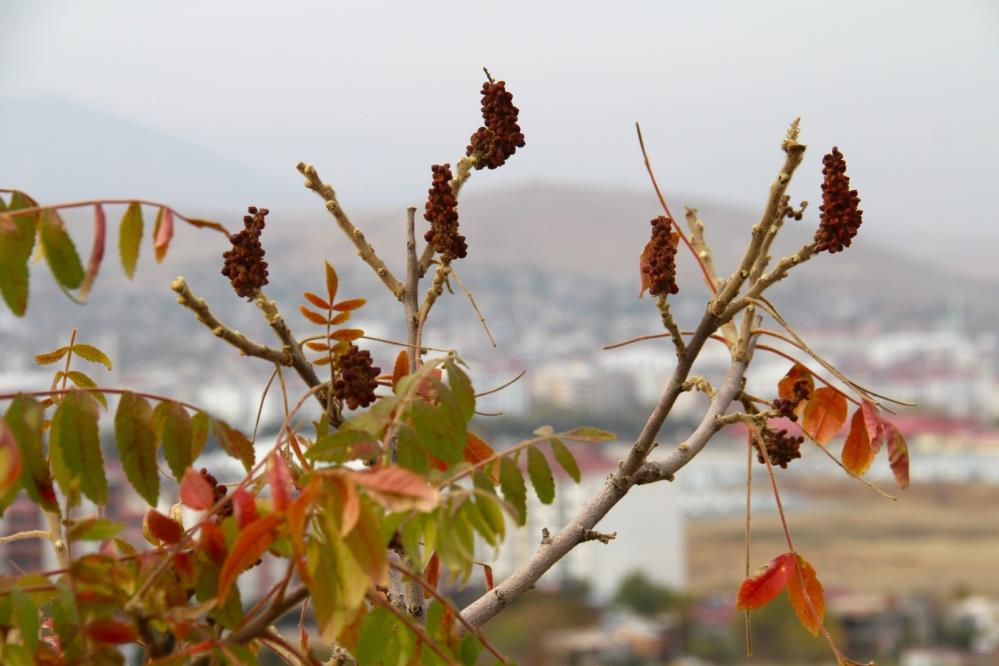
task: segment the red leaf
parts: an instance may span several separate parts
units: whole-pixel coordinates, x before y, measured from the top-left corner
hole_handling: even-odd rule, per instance
[[[900,487],[904,489],[909,486],[909,458],[907,445],[903,436],[896,426],[886,421],[882,421],[887,441],[887,447],[889,458],[889,464]]]
[[[803,365],[796,363],[785,375],[778,383],[778,394],[782,399],[791,400],[794,396],[793,386],[800,380],[806,379],[810,397],[814,392],[814,380],[810,371]]]
[[[392,375],[392,387],[394,390],[399,380],[409,374],[409,360],[407,351],[405,350],[400,351],[396,359]]]
[[[328,295],[328,302],[332,303],[335,299],[338,287],[338,277],[335,270],[328,261],[325,264],[326,283]]]
[[[366,299],[362,298],[356,298],[342,301],[333,305],[332,309],[341,312],[349,312],[357,309],[361,307],[366,303]]]
[[[232,498],[237,525],[242,528],[258,519],[258,515],[254,496],[243,489],[239,488],[232,494]]]
[[[136,641],[138,635],[136,630],[131,626],[112,619],[95,619],[87,624],[84,631],[88,638],[94,641],[105,644],[117,645],[131,643]]]
[[[78,295],[81,300],[86,298],[89,293],[98,273],[104,255],[106,239],[106,218],[102,205],[96,203],[94,211],[95,216],[94,227],[94,239],[91,253],[84,278],[79,290]]]
[[[790,602],[801,624],[813,635],[817,635],[823,619],[825,610],[823,589],[814,569],[806,560],[799,555],[793,560],[796,564],[796,570],[792,572],[787,584]]]
[[[165,256],[174,231],[173,226],[173,210],[167,207],[162,207],[157,218],[154,233],[154,248],[156,261],[161,263]]]
[[[884,438],[884,430],[881,418],[876,406],[867,399],[863,399],[861,406],[863,413],[867,431],[870,441],[870,447],[875,455],[881,449]]]
[[[219,567],[223,564],[227,555],[227,549],[224,535],[220,526],[214,522],[205,521],[201,525],[201,529],[198,547],[208,558],[211,561]]]
[[[327,325],[328,321],[326,317],[310,309],[303,305],[299,307],[301,313],[310,321],[318,325]]]
[[[4,493],[19,481],[23,465],[19,448],[13,434],[5,423],[0,419],[0,494]]]
[[[794,570],[794,553],[785,553],[776,557],[768,564],[742,583],[737,596],[737,608],[741,610],[751,610],[759,608],[776,598],[783,590]]]
[[[167,544],[176,544],[182,539],[184,531],[181,525],[176,521],[162,514],[155,510],[151,510],[146,513],[144,524],[149,533],[158,540]]]
[[[398,466],[386,465],[366,471],[345,470],[345,474],[357,484],[366,490],[375,501],[392,511],[416,510],[426,512],[433,510],[438,504],[440,499],[437,490],[430,486],[422,476]]]
[[[849,432],[845,440],[841,456],[843,464],[849,471],[858,476],[862,476],[870,466],[874,458],[874,452],[872,448],[863,409],[862,407],[856,410],[852,418]]]
[[[845,395],[836,389],[829,387],[823,387],[813,392],[805,407],[802,426],[805,432],[819,444],[824,445],[831,441],[841,429],[847,418],[848,407]]]
[[[277,514],[270,514],[244,527],[240,532],[222,567],[219,577],[219,604],[224,602],[234,582],[241,573],[256,562],[268,549],[278,537],[278,530],[283,518]]]
[[[293,483],[290,470],[285,460],[275,449],[270,455],[267,462],[267,477],[271,490],[275,510],[284,511],[291,502]]]
[[[323,310],[327,310],[327,311],[331,309],[331,304],[316,294],[311,292],[304,292],[304,297],[308,300],[315,306]]]
[[[432,588],[436,590],[439,581],[440,573],[440,561],[437,553],[435,549],[424,571],[423,576],[427,584]],[[433,595],[424,590],[424,598],[428,598]]]
[[[179,493],[181,502],[187,507],[198,510],[208,510],[214,503],[214,492],[212,487],[202,475],[189,467],[185,472],[180,485]]]
[[[487,591],[491,591],[494,587],[493,571],[491,565],[483,564],[484,575]]]

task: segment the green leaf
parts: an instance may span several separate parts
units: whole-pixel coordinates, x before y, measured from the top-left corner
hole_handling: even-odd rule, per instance
[[[74,390],[63,397],[52,419],[50,442],[53,457],[58,457],[64,466],[68,476],[60,479],[57,471],[57,479],[65,492],[69,493],[73,482],[78,482],[82,493],[99,505],[106,504],[108,489],[98,431],[99,403],[86,392]],[[55,470],[60,468],[54,464]]]
[[[408,425],[402,424],[397,431],[396,447],[397,462],[400,466],[425,476],[429,469],[429,460],[421,445],[415,430]]]
[[[127,478],[135,490],[153,507],[157,506],[159,489],[159,472],[157,464],[157,436],[153,411],[146,399],[128,391],[122,395],[119,401],[115,417],[115,437],[120,459]]]
[[[357,446],[370,445],[380,448],[380,442],[368,432],[360,430],[341,429],[320,439],[304,453],[306,457],[316,461],[342,463],[356,457],[351,454],[352,449]]]
[[[477,663],[479,656],[483,650],[483,646],[479,641],[476,635],[472,633],[468,633],[462,638],[459,650],[459,660],[463,666],[473,666]]]
[[[478,505],[470,500],[465,500],[458,511],[462,516],[489,545],[496,547],[499,545],[496,532],[493,529],[490,522],[486,520],[480,511]]]
[[[81,388],[91,389],[98,386],[95,381],[83,372],[71,370],[67,374],[60,370],[56,375],[55,381],[57,382],[64,376],[68,377],[73,384]],[[89,393],[107,410],[109,407],[106,396],[102,392],[90,390]]]
[[[10,593],[16,622],[25,646],[33,654],[37,653],[40,631],[38,610],[27,594],[20,590],[14,588]]]
[[[173,401],[163,401],[158,404],[153,413],[155,429],[161,444],[165,458],[174,476],[179,482],[187,468],[193,464],[193,442],[191,417],[183,406]]]
[[[131,202],[121,220],[119,231],[119,250],[122,266],[128,278],[133,278],[140,249],[143,231],[142,206],[137,202]]]
[[[71,541],[103,541],[113,537],[120,533],[125,527],[122,523],[109,520],[105,518],[89,518],[77,522],[70,530],[68,536]]]
[[[455,445],[452,422],[442,408],[436,408],[423,400],[417,400],[411,404],[407,412],[416,433],[419,441],[426,450],[449,465],[461,461],[465,440],[460,447]]]
[[[448,384],[455,399],[460,408],[463,417],[466,423],[471,420],[474,414],[475,404],[475,394],[468,376],[453,361],[448,361],[445,365],[448,376]]]
[[[4,416],[4,420],[17,442],[24,468],[22,482],[31,500],[47,511],[59,512],[59,508],[51,474],[46,460],[42,436],[42,425],[44,418],[44,408],[34,399],[19,393],[11,402]]]
[[[476,504],[479,511],[488,524],[493,533],[497,535],[499,541],[502,542],[505,538],[505,522],[498,498],[490,492],[480,488],[476,495]]]
[[[82,284],[84,277],[84,270],[81,260],[60,216],[56,210],[44,210],[40,227],[40,238],[46,261],[58,284],[68,289],[76,289]]]
[[[192,419],[192,460],[197,460],[206,444],[211,427],[211,418],[203,412],[198,411]]]
[[[581,474],[577,463],[569,448],[560,440],[553,437],[550,441],[552,451],[556,460],[575,482],[579,483],[581,479]]]
[[[526,484],[516,463],[509,456],[500,457],[500,484],[505,500],[511,504],[517,511],[516,521],[518,525],[523,526],[526,522]]]
[[[0,219],[0,292],[8,306],[16,316],[23,316],[26,310],[29,287],[29,276],[28,263],[34,246],[38,218],[37,214],[28,214]],[[35,206],[35,202],[21,192],[15,192],[12,196],[8,211],[12,211]]]
[[[242,433],[220,419],[212,419],[212,433],[227,454],[240,461],[248,472],[252,469],[255,463],[255,454],[253,446],[249,439]]]
[[[388,643],[388,638],[393,630],[394,618],[390,612],[382,608],[378,607],[369,612],[362,623],[355,655],[358,664],[379,664],[384,663],[383,659]]]
[[[108,356],[102,351],[93,345],[85,344],[74,344],[72,348],[73,353],[87,361],[104,365],[109,371],[112,370],[112,363]]]
[[[591,442],[610,441],[616,439],[616,434],[594,427],[580,427],[573,430],[561,434],[562,438],[584,442]]]
[[[544,504],[549,504],[554,501],[555,491],[554,481],[550,467],[543,453],[534,446],[529,446],[527,450],[528,464],[528,471],[538,499]]]

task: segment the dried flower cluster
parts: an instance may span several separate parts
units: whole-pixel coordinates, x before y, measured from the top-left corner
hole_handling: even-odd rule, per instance
[[[360,349],[354,345],[350,345],[347,351],[340,355],[338,362],[339,375],[333,384],[333,391],[336,398],[346,403],[349,409],[355,409],[369,406],[375,399],[375,390],[378,386],[377,379],[381,369],[373,366],[372,358],[369,351]]]
[[[857,233],[862,222],[862,212],[859,208],[860,199],[856,190],[850,190],[850,179],[846,174],[846,162],[841,152],[835,147],[823,159],[823,174],[824,178],[822,186],[823,202],[820,208],[820,225],[815,235],[815,240],[820,246],[819,250],[827,250],[831,253],[839,252],[850,245],[852,239]]]
[[[771,464],[786,468],[791,460],[801,457],[800,446],[804,440],[803,436],[790,436],[785,428],[776,431],[764,426],[761,430],[761,435],[766,448],[766,452]],[[764,465],[765,460],[761,452],[757,450],[758,461]]]
[[[525,138],[517,122],[519,111],[512,103],[512,94],[506,90],[504,81],[493,82],[487,81],[482,86],[482,115],[486,126],[478,128],[472,136],[466,151],[467,156],[476,155],[478,160],[474,168],[479,169],[486,167],[493,169],[503,165],[508,158],[513,155],[518,147],[525,147]]]
[[[809,379],[799,379],[794,384],[792,388],[792,395],[791,399],[777,398],[772,401],[772,408],[777,411],[779,415],[792,421],[797,421],[798,417],[795,411],[801,403],[808,400],[810,396],[809,383]]]
[[[213,493],[213,503],[217,503],[227,496],[227,488],[218,482],[215,476],[209,473],[206,468],[202,468],[199,473],[206,482],[212,487]],[[232,515],[234,511],[232,501],[224,503],[214,517],[216,521],[220,521],[226,517]]]
[[[672,230],[672,220],[664,215],[650,221],[652,228],[651,237],[642,254],[640,264],[643,288],[647,288],[652,295],[667,294],[676,294],[679,290],[676,280],[676,267],[675,258],[679,239],[679,235]]]
[[[456,258],[464,258],[467,253],[467,244],[465,238],[458,231],[458,220],[457,203],[450,183],[452,176],[450,164],[432,165],[432,185],[428,193],[428,199],[426,204],[424,218],[431,223],[431,229],[426,232],[425,239],[441,256],[444,262],[449,262]]]
[[[268,283],[268,273],[267,262],[263,260],[265,252],[260,242],[260,236],[265,224],[265,218],[270,211],[251,206],[247,209],[249,214],[242,219],[246,228],[230,238],[233,248],[223,254],[224,266],[221,273],[228,278],[239,297],[254,298],[261,288]]]

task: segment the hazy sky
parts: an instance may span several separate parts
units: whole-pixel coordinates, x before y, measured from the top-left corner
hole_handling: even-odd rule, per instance
[[[646,187],[632,123],[641,120],[662,182],[671,191],[759,207],[781,158],[776,148],[790,119],[802,115],[809,175],[792,193],[817,203],[818,160],[834,144],[844,150],[868,220],[877,220],[878,236],[905,231],[904,243],[931,243],[936,229],[960,235],[995,233],[996,212],[989,205],[999,173],[999,3],[992,0],[939,2],[475,2],[380,2],[141,1],[50,2],[5,0],[0,5],[0,90],[6,98],[49,96],[66,98],[204,146],[273,179],[275,190],[301,187],[293,164],[302,159],[315,163],[347,199],[369,208],[421,202],[429,180],[429,163],[457,160],[477,123],[482,64],[513,90],[529,145],[507,166],[475,185],[489,187],[536,179]]]

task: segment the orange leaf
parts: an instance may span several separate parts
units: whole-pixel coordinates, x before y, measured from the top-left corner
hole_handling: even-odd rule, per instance
[[[464,451],[464,460],[473,465],[480,463],[491,458],[494,454],[494,449],[487,443],[470,431],[467,434],[467,442]],[[499,483],[499,464],[492,464],[487,466],[486,470],[494,484]]]
[[[239,487],[232,495],[232,499],[236,521],[238,526],[242,528],[258,519],[258,515],[254,496],[243,489]]]
[[[173,222],[173,210],[164,206],[157,215],[154,233],[154,252],[157,263],[162,262],[174,233]]]
[[[794,570],[794,553],[785,553],[776,557],[767,565],[759,570],[741,584],[737,598],[737,608],[741,610],[751,610],[759,608],[776,598],[783,590]]]
[[[874,455],[881,449],[884,438],[884,430],[881,418],[876,406],[867,399],[863,399],[861,407],[863,413],[867,431],[870,441],[870,445]]]
[[[328,365],[331,363],[331,359],[328,355],[326,356],[318,357],[309,361],[314,365],[319,366]]]
[[[271,513],[244,527],[240,532],[233,546],[222,567],[219,577],[219,604],[224,602],[234,582],[241,573],[256,562],[278,537],[278,528],[282,521],[282,516]]]
[[[94,240],[84,279],[78,293],[79,299],[85,299],[89,293],[98,273],[104,255],[106,239],[106,217],[101,204],[96,204],[94,210],[95,217],[94,224]]]
[[[341,329],[331,333],[329,337],[339,341],[352,341],[364,336],[364,331],[360,329]]]
[[[135,642],[138,635],[136,630],[131,626],[109,618],[92,620],[85,626],[84,631],[87,637],[96,642],[106,644],[117,645]]]
[[[214,493],[213,489],[206,479],[192,468],[188,467],[181,482],[179,492],[181,502],[187,507],[198,510],[208,510],[214,503]]]
[[[787,583],[790,602],[801,624],[813,635],[817,635],[823,619],[825,610],[823,589],[814,569],[805,559],[798,555],[795,559],[796,566]]]
[[[802,427],[807,434],[819,444],[824,445],[831,441],[841,429],[847,418],[848,407],[845,395],[836,389],[829,387],[823,387],[813,392],[805,407]]]
[[[310,321],[318,325],[327,325],[328,321],[326,317],[310,309],[303,305],[299,307],[301,313]]]
[[[422,476],[400,467],[392,465],[385,465],[366,471],[345,470],[345,474],[358,485],[365,489],[374,500],[391,511],[400,511],[415,510],[426,512],[433,510],[438,504],[440,499],[437,490],[430,486]]]
[[[292,490],[294,484],[287,462],[274,450],[267,459],[267,477],[271,490],[275,510],[284,511],[291,502]]]
[[[184,531],[181,525],[176,521],[154,510],[147,511],[144,521],[149,533],[157,539],[167,544],[176,544],[182,539]]]
[[[329,345],[323,342],[315,341],[310,341],[305,343],[305,347],[311,350],[316,351],[324,352],[329,350]]]
[[[435,549],[424,571],[423,576],[428,586],[436,590],[439,581],[440,573],[440,561],[437,553]],[[428,598],[432,595],[428,591],[424,591],[424,599]]]
[[[887,447],[889,458],[889,464],[900,487],[904,489],[909,485],[909,458],[907,445],[903,436],[896,426],[886,421],[882,421],[887,441]]]
[[[305,535],[307,519],[319,488],[319,477],[313,477],[300,495],[289,504],[286,512],[288,523],[288,531],[291,539],[295,562],[300,575],[304,581],[309,582],[311,578],[305,560]]]
[[[326,283],[328,295],[328,302],[332,303],[335,299],[338,287],[338,277],[335,270],[331,264],[327,261],[325,264]]]
[[[874,458],[874,452],[871,445],[863,410],[863,408],[857,408],[852,418],[849,432],[845,440],[841,456],[843,464],[849,471],[858,476],[862,476],[870,466]]]
[[[226,559],[227,549],[224,535],[220,526],[214,522],[205,521],[201,524],[198,548],[215,564],[220,567]]]
[[[357,309],[361,307],[366,303],[366,299],[362,298],[356,298],[342,301],[333,305],[332,309],[341,312],[349,312]]]
[[[796,363],[778,383],[778,394],[782,399],[791,400],[794,396],[793,388],[796,382],[803,379],[806,380],[810,397],[814,392],[814,380],[810,371],[803,365]]]
[[[639,299],[643,296],[645,292],[651,285],[650,274],[648,271],[652,264],[652,258],[655,249],[651,239],[646,245],[641,253],[639,261],[640,275],[640,288]]]
[[[483,564],[484,575],[486,587],[487,591],[491,591],[494,587],[494,581],[492,567],[486,564]]]
[[[392,387],[395,388],[399,380],[409,374],[409,360],[407,351],[405,349],[400,351],[395,361],[392,376]]]
[[[356,525],[360,516],[360,501],[356,486],[349,479],[336,475],[331,478],[335,500],[340,508],[340,530],[342,536],[346,536]]]
[[[312,292],[307,291],[302,295],[315,306],[323,310],[330,310],[331,306],[329,302]]]

